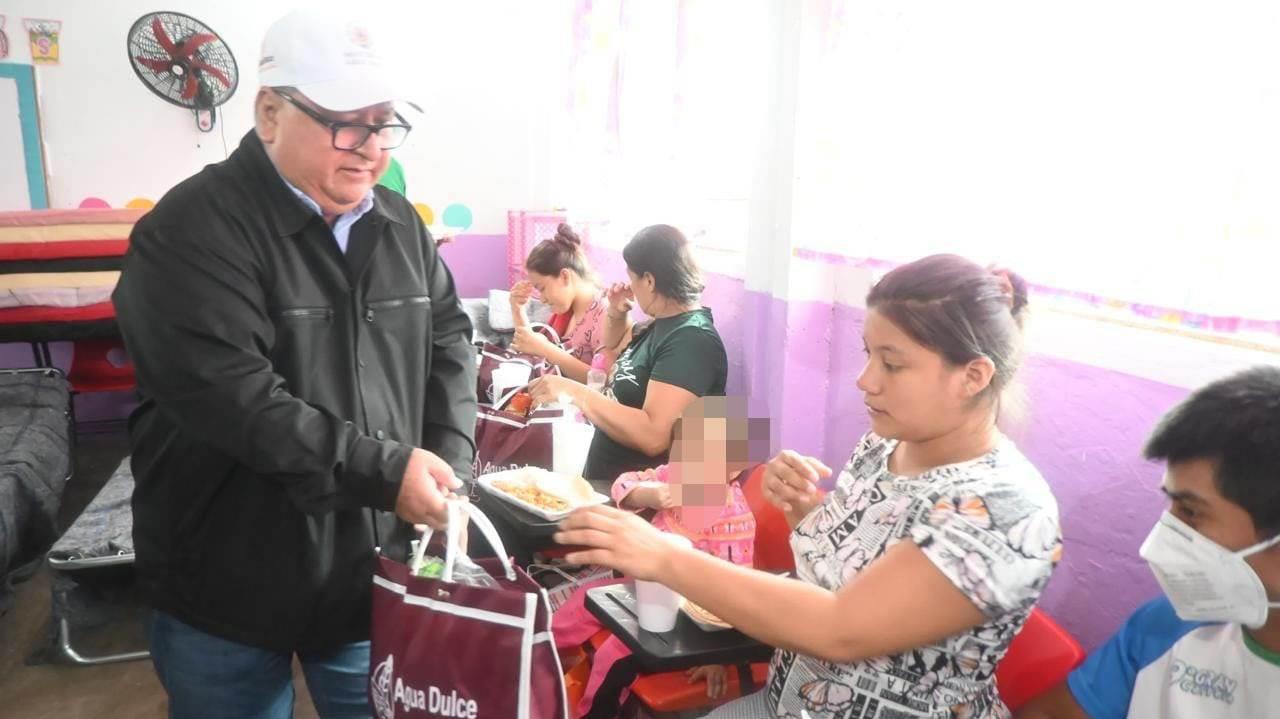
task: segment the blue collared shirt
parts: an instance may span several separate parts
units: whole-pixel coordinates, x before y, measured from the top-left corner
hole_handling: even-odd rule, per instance
[[[331,228],[335,239],[340,249],[344,254],[347,250],[351,226],[374,207],[374,195],[372,188],[356,207],[352,210],[339,216]],[[323,213],[318,203],[296,187],[281,175],[281,179],[292,192],[308,207],[323,217]]]

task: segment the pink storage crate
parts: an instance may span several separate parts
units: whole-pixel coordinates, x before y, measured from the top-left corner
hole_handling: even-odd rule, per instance
[[[566,221],[565,213],[561,211],[512,210],[508,212],[508,236],[507,251],[508,287],[525,277],[524,264],[529,252],[538,242],[554,237],[559,224]]]

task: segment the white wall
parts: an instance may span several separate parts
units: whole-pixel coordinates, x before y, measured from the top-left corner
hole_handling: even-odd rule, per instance
[[[990,0],[979,2],[865,0],[846,4],[838,20],[815,29],[801,77],[801,155],[797,163],[797,235],[808,248],[901,261],[939,252],[955,252],[1015,269],[1034,283],[1213,315],[1280,318],[1280,295],[1272,290],[1280,258],[1280,136],[1274,130],[1280,122],[1280,2],[1245,0],[1217,4],[1094,0],[1060,3]]]
[[[158,5],[150,0],[5,0],[6,29],[11,41],[11,62],[30,62],[21,22],[22,16],[62,19],[61,65],[35,69],[47,155],[51,207],[73,207],[86,197],[99,197],[116,207],[137,196],[156,200],[172,185],[210,163],[220,161],[250,128],[260,39],[267,25],[296,5],[288,0],[226,0],[217,3],[174,0]],[[468,205],[475,215],[474,233],[505,233],[507,209],[546,205],[540,174],[546,170],[545,122],[539,119],[540,106],[560,100],[545,88],[560,54],[547,51],[548,35],[563,31],[570,6],[566,0],[527,4],[511,0],[485,0],[481,2],[378,2],[361,4],[371,25],[386,23],[388,39],[399,40],[412,87],[426,114],[408,116],[416,129],[397,154],[406,171],[410,200],[429,204],[439,217],[446,205],[457,202]],[[206,23],[230,44],[240,69],[240,88],[220,111],[219,125],[211,135],[198,132],[191,113],[155,97],[135,76],[125,52],[126,33],[138,16],[160,9],[187,13]]]

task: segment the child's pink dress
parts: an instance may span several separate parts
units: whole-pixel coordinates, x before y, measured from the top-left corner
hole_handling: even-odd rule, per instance
[[[720,517],[708,526],[698,529],[688,527],[680,522],[681,512],[679,508],[658,511],[651,521],[658,529],[688,537],[694,544],[695,548],[739,565],[752,566],[756,522],[738,482],[729,484],[729,496]],[[553,633],[558,648],[569,648],[581,645],[602,628],[602,624],[584,607],[586,589],[622,581],[618,580],[601,580],[580,587],[553,615]],[[631,653],[618,638],[611,636],[596,652],[585,692],[575,715],[581,718],[590,708],[597,690],[611,667],[617,660]],[[669,465],[662,465],[655,469],[623,474],[613,483],[611,495],[617,505],[641,483],[669,483]]]

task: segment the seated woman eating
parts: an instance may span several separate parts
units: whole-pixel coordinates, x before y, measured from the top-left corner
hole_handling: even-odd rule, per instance
[[[532,382],[529,391],[536,403],[553,403],[567,396],[596,428],[583,473],[587,479],[611,481],[623,473],[654,467],[667,461],[674,421],[696,397],[724,394],[727,375],[727,355],[709,310],[698,303],[704,285],[686,238],[674,226],[656,225],[642,229],[622,250],[630,282],[611,286],[603,339],[604,351],[619,353],[602,395],[570,377],[546,376]],[[653,320],[637,328],[629,316],[633,302]]]
[[[994,672],[1046,584],[1061,552],[1057,503],[1037,470],[997,427],[1001,395],[1018,369],[1022,315],[1027,301],[1025,284],[1011,273],[993,273],[957,256],[934,256],[894,269],[878,282],[868,295],[863,334],[868,360],[856,384],[864,394],[871,425],[827,496],[816,485],[832,472],[817,459],[785,451],[768,464],[763,480],[765,497],[783,511],[793,529],[791,540],[798,580],[749,570],[701,553],[670,546],[655,529],[630,513],[608,508],[583,509],[565,520],[556,541],[590,548],[568,554],[568,561],[603,565],[637,578],[661,581],[745,633],[776,648],[766,689],[722,706],[709,715],[715,719],[779,717],[1008,717],[995,687]]]
[[[557,367],[564,375],[578,382],[586,382],[589,368],[594,357],[602,348],[603,324],[607,301],[584,254],[581,239],[567,224],[560,223],[555,236],[536,244],[525,261],[527,279],[516,283],[509,294],[515,333],[511,347],[518,352],[544,358]],[[545,336],[531,329],[524,308],[535,291],[554,313],[549,323],[562,340],[563,347],[556,345]]]

